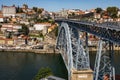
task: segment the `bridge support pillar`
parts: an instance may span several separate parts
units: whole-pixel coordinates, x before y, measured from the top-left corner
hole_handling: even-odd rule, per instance
[[[90,68],[89,70],[78,70],[80,71],[76,70],[72,70],[71,80],[93,80],[93,72]]]

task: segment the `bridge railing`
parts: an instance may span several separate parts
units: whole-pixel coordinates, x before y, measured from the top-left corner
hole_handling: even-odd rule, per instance
[[[57,19],[56,20],[56,21],[69,22],[67,21],[74,23],[78,23],[82,24],[91,25],[98,27],[101,27],[114,30],[120,31],[120,22],[104,22],[100,23],[95,21],[83,20],[79,20],[75,19],[77,20],[73,19],[64,19],[66,18],[62,19],[64,18],[60,19],[61,18]]]
[[[118,30],[120,30],[120,22],[102,22],[104,23],[99,23],[98,26],[100,26],[110,28]]]

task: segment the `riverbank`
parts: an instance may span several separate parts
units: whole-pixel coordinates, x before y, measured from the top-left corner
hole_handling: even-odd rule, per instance
[[[50,50],[38,49],[0,49],[1,52],[30,52],[37,53],[46,54],[44,53],[49,54],[49,53],[52,54],[50,53],[55,54],[59,54],[59,51],[55,49],[56,50]]]
[[[58,76],[67,80],[67,71],[61,56],[60,54],[40,54],[28,52],[0,52],[0,80],[33,80],[34,76],[37,74],[40,68],[44,68],[45,67],[50,68],[54,75],[54,76]]]
[[[7,51],[8,52],[27,52],[40,53],[42,54],[47,53],[45,54],[53,53],[51,54],[55,53],[53,54],[59,54],[60,53],[59,50],[55,49],[45,49],[47,50],[43,49],[0,49],[1,52]],[[97,50],[97,48],[95,47],[89,47],[89,51],[93,51],[96,52]],[[116,51],[120,51],[120,47],[114,47],[115,52]]]
[[[97,51],[98,48],[96,47],[89,47],[89,51]],[[120,51],[120,47],[116,46],[118,47],[114,46],[114,50],[116,51]]]

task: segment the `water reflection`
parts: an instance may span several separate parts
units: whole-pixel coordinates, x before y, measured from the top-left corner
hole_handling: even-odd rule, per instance
[[[60,55],[54,54],[56,55],[52,54],[42,54],[26,53],[21,53],[5,52],[0,52],[0,80],[32,80],[32,79],[40,68],[43,67],[50,67],[52,70],[54,75],[59,77],[66,78],[67,78],[67,71],[64,64],[62,59]]]
[[[40,68],[43,67],[49,67],[51,68],[54,75],[60,77],[67,79],[67,71],[64,64],[62,59],[60,55],[54,54],[41,54],[27,53],[23,53],[7,52],[0,52],[0,80],[32,80],[32,79]],[[120,51],[115,51],[114,58],[115,56],[114,60],[115,62],[114,65],[115,63],[116,74],[120,74],[120,66],[119,62],[120,56]],[[90,63],[91,63],[90,65],[93,70],[94,68],[94,64],[95,60],[96,52],[90,52]]]
[[[114,62],[115,72],[116,74],[120,74],[120,51],[114,51]],[[93,52],[94,51],[90,52],[90,65],[93,70],[94,68],[94,66],[96,53],[95,51]]]

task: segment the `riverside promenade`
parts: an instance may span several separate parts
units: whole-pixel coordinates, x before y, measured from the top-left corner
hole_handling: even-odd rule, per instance
[[[52,48],[50,49],[0,49],[0,51],[5,52],[3,51],[14,52],[27,52],[40,53],[44,54],[45,53],[47,54],[50,53],[54,54],[52,53],[59,54],[60,53],[58,49]],[[97,47],[89,47],[89,51],[97,51]],[[119,46],[115,47],[117,46],[114,46],[114,50],[116,51],[120,51],[120,47]]]
[[[93,46],[95,47],[89,47],[89,51],[97,51],[97,47]],[[114,46],[114,50],[116,51],[120,51],[120,47],[118,46]]]
[[[7,51],[10,52],[31,52],[35,53],[48,54],[59,54],[59,51],[56,49],[47,50],[41,49],[0,49],[1,52]]]

